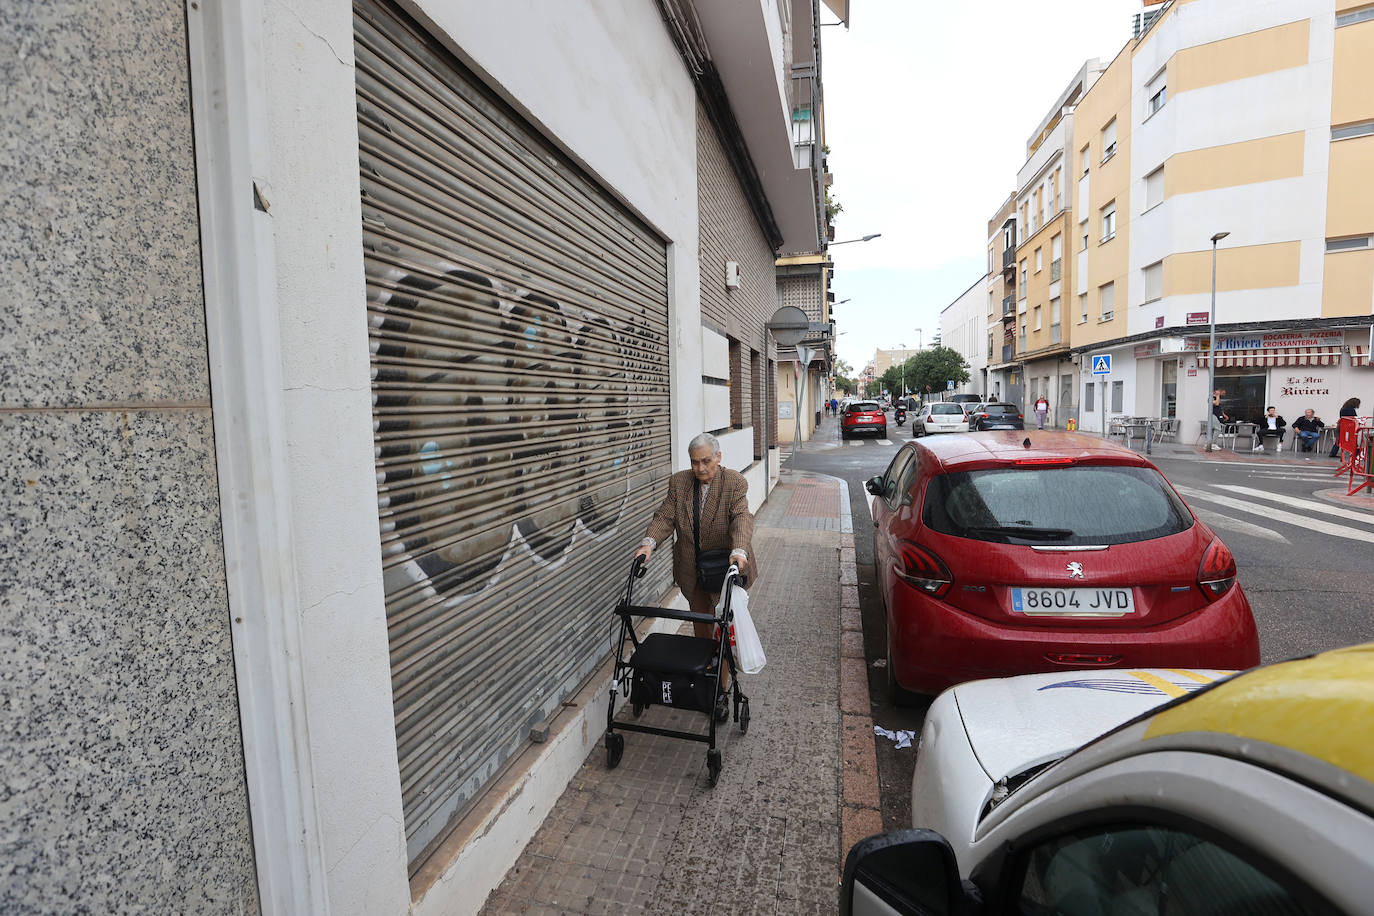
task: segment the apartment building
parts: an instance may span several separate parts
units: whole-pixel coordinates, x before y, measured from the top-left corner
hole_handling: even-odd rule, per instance
[[[1145,3],[1148,24],[1086,92],[1075,113],[1072,145],[1078,166],[1075,206],[1078,300],[1073,311],[1072,353],[1087,367],[1098,354],[1112,356],[1110,375],[1084,373],[1080,393],[1084,429],[1099,429],[1114,413],[1177,417],[1186,437],[1196,435],[1207,412],[1209,367],[1214,369],[1229,413],[1240,418],[1256,416],[1270,403],[1290,418],[1310,406],[1330,422],[1347,396],[1374,396],[1369,357],[1374,310],[1374,181],[1374,7],[1365,0],[1174,1]],[[1217,338],[1214,368],[1208,345],[1214,282]]]
[[[940,344],[960,353],[968,364],[969,380],[956,386],[953,393],[975,393],[985,397],[988,393],[987,380],[988,357],[985,348],[988,324],[987,276],[981,274],[973,284],[941,311],[940,320]]]
[[[1016,404],[1022,403],[1021,398],[1014,398],[1012,386],[1021,379],[1015,352],[1017,317],[1017,236],[1016,195],[1013,191],[988,221],[988,258],[986,332],[986,365],[983,390],[995,399],[1012,398]]]
[[[1070,357],[1071,324],[1065,321],[1066,304],[1075,298],[1072,239],[1076,229],[1073,184],[1069,183],[1075,163],[1070,153],[1075,132],[1077,106],[1105,69],[1096,58],[1082,65],[1055,101],[1026,145],[1026,160],[1017,177],[1016,209],[1021,236],[1017,241],[1017,327],[1015,353],[1024,375],[1024,401],[1032,401],[1044,394],[1051,404],[1051,421],[1058,426],[1075,417],[1077,368]]]

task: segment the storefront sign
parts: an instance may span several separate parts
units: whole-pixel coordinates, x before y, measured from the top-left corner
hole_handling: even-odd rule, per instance
[[[1187,368],[1186,373],[1187,377],[1197,377],[1198,373],[1197,367]]]
[[[1241,336],[1230,336],[1217,339],[1217,351],[1301,347],[1343,346],[1344,341],[1344,333],[1338,330],[1315,330],[1296,332],[1267,332]]]
[[[1161,346],[1159,341],[1155,341],[1147,343],[1135,345],[1134,350],[1134,356],[1137,358],[1146,358],[1160,355],[1161,351]]]
[[[1199,325],[1206,325],[1210,323],[1210,312],[1194,312],[1186,314],[1186,325],[1190,326]]]
[[[1331,391],[1329,384],[1324,376],[1305,376],[1287,376],[1279,380],[1278,391],[1278,397],[1302,397],[1331,396]]]
[[[1164,316],[1156,316],[1154,327],[1157,329],[1164,327]]]

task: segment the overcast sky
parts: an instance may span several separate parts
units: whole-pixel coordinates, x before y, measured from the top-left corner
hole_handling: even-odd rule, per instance
[[[839,355],[859,370],[876,349],[929,343],[938,330],[940,311],[985,275],[987,222],[1014,187],[1029,136],[1085,60],[1096,57],[1108,64],[1131,36],[1131,15],[1141,10],[1141,0],[1054,0],[1048,3],[1004,0],[930,2],[926,0],[852,0],[851,28],[822,27],[826,130],[833,199],[844,206],[836,221],[837,241],[880,232],[881,239],[833,247],[835,300],[853,300],[836,308]],[[835,17],[822,7],[822,23]]]

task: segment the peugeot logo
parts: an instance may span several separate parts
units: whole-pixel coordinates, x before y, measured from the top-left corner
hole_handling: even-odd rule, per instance
[[[1067,569],[1070,578],[1083,578],[1084,576],[1082,564],[1078,562],[1069,562],[1067,565]]]

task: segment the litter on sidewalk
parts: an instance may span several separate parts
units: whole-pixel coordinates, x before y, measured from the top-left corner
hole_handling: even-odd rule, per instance
[[[915,732],[911,730],[902,730],[894,731],[886,729],[880,726],[874,726],[874,730],[875,734],[889,739],[895,741],[895,749],[902,749],[911,747],[915,736]]]

